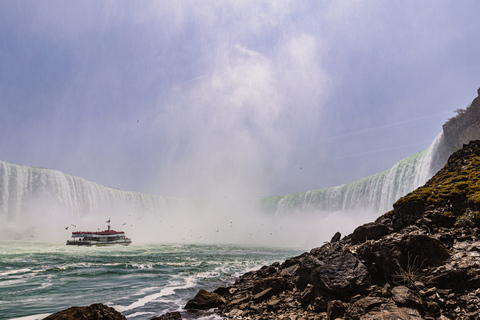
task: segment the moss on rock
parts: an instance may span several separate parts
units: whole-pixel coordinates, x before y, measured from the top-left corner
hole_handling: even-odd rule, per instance
[[[456,223],[460,220],[468,220],[478,224],[480,220],[480,182],[480,141],[473,141],[460,150],[451,155],[445,167],[441,170],[423,186],[398,200],[394,205],[394,216],[400,219],[403,224],[408,224],[413,222],[421,217],[427,212],[431,215],[441,215],[447,217],[453,217],[454,219],[447,219],[441,220]]]

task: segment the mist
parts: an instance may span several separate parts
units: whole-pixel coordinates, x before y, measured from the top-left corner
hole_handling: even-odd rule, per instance
[[[109,187],[172,199],[185,204],[156,211],[130,207],[106,207],[102,204],[80,215],[54,193],[34,194],[19,216],[5,210],[0,218],[11,226],[10,238],[56,238],[60,229],[62,240],[74,228],[91,229],[104,228],[104,222],[111,216],[114,228],[123,229],[138,242],[225,242],[303,246],[328,241],[335,231],[351,232],[354,226],[370,220],[384,212],[315,213],[269,216],[261,213],[256,202],[260,198],[346,184],[392,167],[397,161],[427,148],[455,109],[465,107],[478,87],[480,45],[476,40],[478,2],[465,0],[461,6],[453,2],[358,1],[354,3],[310,1],[299,3],[292,1],[232,1],[226,2],[146,1],[139,3],[84,1],[80,3],[50,0],[39,2],[2,2],[0,13],[0,126],[4,129],[0,141],[0,160],[23,165],[53,169]]]

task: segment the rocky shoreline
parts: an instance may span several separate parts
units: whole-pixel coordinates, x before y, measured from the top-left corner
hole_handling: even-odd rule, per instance
[[[227,319],[437,319],[480,319],[480,141],[474,141],[453,154],[445,167],[424,185],[396,202],[393,210],[380,217],[374,222],[358,227],[353,233],[340,240],[340,234],[335,235],[329,243],[281,263],[278,262],[242,276],[231,286],[219,288],[212,292],[202,290],[186,305],[186,309],[214,309],[218,314]],[[165,315],[155,319],[170,319]]]
[[[241,276],[233,285],[219,288],[212,292],[201,290],[184,308],[188,311],[164,314],[153,320],[194,319],[207,314],[214,314],[226,319],[369,319],[480,319],[480,141],[473,141],[453,154],[444,168],[424,185],[396,202],[393,210],[379,217],[376,221],[360,226],[351,234],[343,238],[337,233],[329,243],[281,263],[277,262]],[[116,318],[104,307],[105,311],[95,311],[100,316],[91,318],[57,317],[53,314],[48,319],[125,319],[121,314]],[[102,317],[103,312],[108,312],[111,317]]]

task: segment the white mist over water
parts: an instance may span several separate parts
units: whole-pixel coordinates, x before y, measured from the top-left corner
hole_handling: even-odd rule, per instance
[[[112,228],[124,231],[137,242],[190,243],[234,243],[292,247],[306,247],[319,245],[330,238],[337,231],[346,234],[362,223],[372,220],[389,209],[397,199],[423,184],[444,165],[451,151],[440,134],[429,148],[399,162],[390,169],[343,186],[314,190],[277,197],[271,197],[256,201],[232,194],[193,199],[176,199],[124,191],[104,186],[52,170],[23,166],[0,161],[0,205],[1,233],[3,239],[28,239],[64,241],[69,238],[71,231],[104,229],[106,220],[112,218]],[[263,208],[258,208],[261,201]]]

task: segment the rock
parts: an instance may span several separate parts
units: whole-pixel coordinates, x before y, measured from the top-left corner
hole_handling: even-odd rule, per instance
[[[391,310],[387,309],[380,311],[374,311],[364,315],[359,319],[361,320],[400,320],[423,320],[420,314],[417,310],[413,309],[405,308],[392,308]]]
[[[274,294],[274,290],[272,288],[268,288],[254,295],[253,298],[256,303],[261,302],[269,298]]]
[[[184,309],[208,309],[218,307],[222,305],[226,302],[224,298],[217,293],[209,292],[203,289],[201,289],[194,298],[188,301]]]
[[[302,306],[305,308],[313,301],[314,297],[314,291],[315,293],[314,286],[311,284],[309,284],[304,290],[301,295],[300,297]]]
[[[450,256],[450,253],[442,242],[430,236],[424,235],[412,235],[405,240],[404,247],[408,254],[403,256],[403,264],[414,263],[413,259],[417,259],[416,263],[417,262],[422,268],[435,267],[442,265]],[[408,260],[409,255],[410,257],[410,262]],[[404,261],[406,257],[408,261]]]
[[[397,286],[392,289],[392,295],[393,301],[395,301],[397,305],[404,306],[408,306],[416,308],[422,308],[423,303],[420,297],[414,293],[408,288],[404,286]]]
[[[286,278],[282,277],[269,277],[269,278],[258,280],[254,285],[252,291],[253,294],[256,294],[267,289],[271,289],[272,293],[272,294],[276,294],[282,291],[289,289],[293,286]]]
[[[364,297],[350,305],[348,309],[348,314],[354,318],[356,318],[367,313],[374,308],[380,306],[388,301],[387,299],[378,297]]]
[[[357,227],[354,231],[352,235],[352,243],[356,244],[364,242],[368,240],[377,240],[389,233],[389,228],[385,225],[373,222]]]
[[[471,143],[451,156],[446,166],[423,186],[397,201],[393,209],[372,222],[358,227],[353,233],[342,238],[336,234],[329,243],[281,263],[275,263],[239,277],[232,286],[220,288],[215,291],[222,299],[216,298],[212,304],[202,303],[206,307],[218,306],[218,313],[226,319],[241,318],[254,320],[287,319],[423,319],[479,319],[480,312],[480,229],[480,140]]]
[[[327,312],[327,320],[331,320],[339,318],[343,318],[343,317],[345,313],[345,307],[342,301],[340,300],[333,300],[328,303]]]
[[[360,259],[368,262],[366,267],[370,270],[370,274],[375,274],[375,281],[386,282],[391,283],[395,281],[405,283],[413,283],[422,279],[422,269],[439,266],[443,263],[450,257],[450,253],[443,243],[434,237],[420,234],[410,234],[407,236],[399,234],[391,234],[375,242],[362,244],[357,250]]]
[[[182,318],[180,312],[169,312],[171,313],[167,313],[158,317],[151,318],[150,320],[181,320]]]
[[[367,269],[363,263],[358,260],[359,259],[352,254],[346,253],[333,255],[333,257],[314,269],[311,273],[311,283],[318,288],[323,289],[327,291],[340,296],[355,290],[360,290],[370,285],[370,276]]]
[[[72,307],[60,312],[51,315],[43,319],[45,320],[126,320],[126,317],[122,315],[114,309],[105,305],[101,304],[91,304],[93,305],[82,307]]]
[[[341,237],[341,233],[340,232],[336,232],[334,236],[332,237],[330,241],[331,243],[340,241]]]

